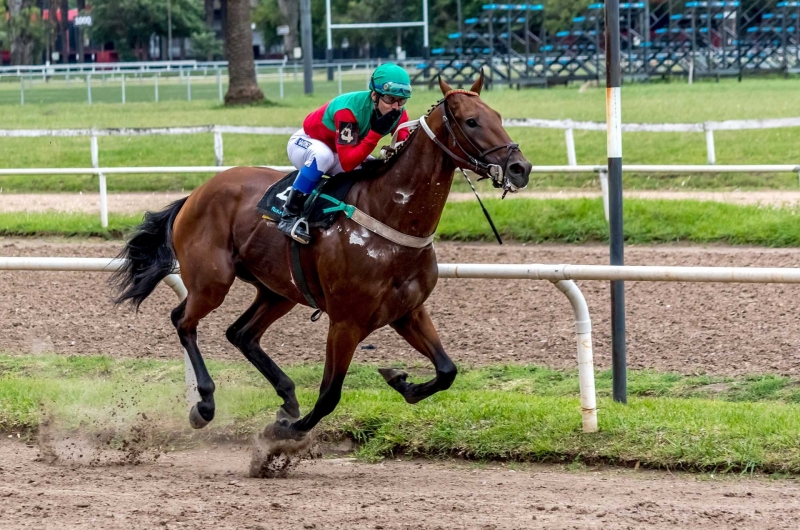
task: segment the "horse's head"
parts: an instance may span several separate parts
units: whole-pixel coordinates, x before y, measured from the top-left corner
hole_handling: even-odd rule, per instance
[[[532,165],[521,152],[517,144],[513,143],[504,128],[500,114],[492,109],[478,97],[482,88],[484,78],[482,70],[480,76],[469,91],[451,89],[440,77],[439,84],[444,97],[439,105],[445,127],[449,137],[447,142],[452,149],[440,145],[454,160],[459,167],[470,169],[483,176],[491,179],[495,187],[514,192],[527,186]]]

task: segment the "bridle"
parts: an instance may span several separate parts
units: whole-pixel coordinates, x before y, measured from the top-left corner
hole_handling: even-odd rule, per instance
[[[519,146],[515,143],[495,146],[482,151],[469,137],[455,118],[447,104],[447,98],[453,94],[463,94],[473,97],[479,97],[479,93],[461,89],[452,89],[446,93],[442,99],[434,106],[431,112],[439,107],[443,107],[442,114],[442,120],[454,147],[458,148],[464,156],[458,156],[435,136],[427,124],[425,116],[420,118],[419,124],[434,143],[456,162],[459,169],[469,169],[482,176],[481,180],[488,177],[495,188],[502,188],[506,191],[515,191],[516,187],[507,180],[505,172],[511,156],[515,151],[519,151]],[[485,162],[485,156],[502,149],[506,149],[508,153],[502,166]],[[468,152],[460,142],[451,124],[455,124],[455,128],[461,136],[477,154],[473,155]]]

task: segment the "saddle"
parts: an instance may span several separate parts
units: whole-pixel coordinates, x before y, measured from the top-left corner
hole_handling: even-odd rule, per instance
[[[318,228],[327,229],[335,222],[342,209],[334,206],[343,201],[358,178],[353,173],[342,173],[333,178],[325,175],[312,193],[308,197],[302,211],[302,215],[307,221],[310,228]],[[257,205],[257,209],[265,219],[276,222],[280,221],[284,204],[299,171],[295,171],[288,174],[268,188]],[[331,201],[325,197],[336,198],[336,202]]]
[[[351,173],[338,174],[334,180],[325,175],[303,205],[302,215],[307,220],[309,227],[327,229],[334,223],[337,217],[343,210],[343,201],[358,178]],[[282,209],[298,172],[294,170],[268,188],[257,205],[257,210],[261,213],[263,218],[269,221],[279,222],[282,214]],[[291,244],[290,261],[292,274],[296,281],[296,285],[310,306],[316,310],[311,317],[312,322],[320,319],[321,311],[308,286],[300,260],[300,244],[292,240]]]

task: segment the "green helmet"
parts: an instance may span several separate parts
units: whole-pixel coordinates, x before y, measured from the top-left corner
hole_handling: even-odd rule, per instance
[[[390,63],[386,63],[379,66],[373,73],[369,85],[370,90],[383,94],[407,99],[411,97],[411,87],[409,75],[404,69],[395,64]]]

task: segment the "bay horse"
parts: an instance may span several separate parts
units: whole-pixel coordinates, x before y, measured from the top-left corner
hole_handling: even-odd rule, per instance
[[[329,230],[314,229],[312,243],[300,249],[300,260],[310,292],[329,319],[324,373],[317,401],[311,411],[301,419],[294,383],[259,345],[266,329],[298,304],[310,305],[295,283],[289,264],[290,240],[255,209],[265,189],[285,175],[266,168],[238,167],[219,173],[190,194],[157,213],[148,212],[120,254],[127,264],[112,280],[118,291],[116,305],[127,301],[137,308],[172,270],[177,259],[188,296],[172,311],[171,320],[195,370],[200,400],[189,412],[192,427],[202,428],[215,417],[214,386],[197,345],[198,322],[221,305],[236,277],[256,288],[254,303],[227,329],[226,336],[263,375],[283,400],[275,425],[277,439],[300,440],[339,404],[343,382],[358,344],[377,329],[389,325],[434,365],[436,376],[421,385],[406,381],[407,373],[397,369],[378,369],[389,385],[413,404],[451,386],[457,373],[456,367],[444,349],[424,304],[437,283],[438,271],[432,237],[439,223],[457,167],[471,169],[511,192],[527,186],[531,165],[505,132],[500,115],[479,98],[484,78],[482,73],[470,90],[452,90],[442,79],[438,80],[443,96],[393,156],[364,165],[363,178],[355,183],[344,201],[412,239],[431,238],[423,248],[404,246],[363,228],[347,217],[341,215]]]

